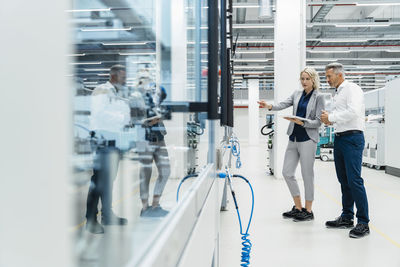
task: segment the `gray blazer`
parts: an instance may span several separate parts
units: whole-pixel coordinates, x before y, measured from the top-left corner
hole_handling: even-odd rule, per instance
[[[314,90],[310,99],[307,106],[306,115],[306,119],[309,119],[311,121],[305,121],[303,126],[311,140],[317,143],[319,142],[319,132],[318,130],[321,125],[320,117],[322,112],[325,108],[325,103],[323,94],[318,92],[320,91]],[[297,109],[298,104],[304,90],[296,90],[292,95],[285,100],[275,105],[273,105],[271,110],[277,111],[285,109],[288,107],[293,106],[293,115],[296,115]],[[294,127],[294,123],[290,122],[287,132],[289,136],[292,134]]]

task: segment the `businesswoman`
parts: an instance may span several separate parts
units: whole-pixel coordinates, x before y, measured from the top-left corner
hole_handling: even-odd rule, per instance
[[[306,221],[315,219],[312,210],[312,203],[314,199],[314,164],[317,145],[319,138],[319,134],[318,130],[321,124],[320,118],[321,114],[324,109],[324,99],[323,95],[319,93],[319,76],[315,69],[307,67],[300,73],[300,78],[301,84],[304,90],[298,90],[285,100],[275,105],[268,104],[264,101],[259,101],[260,106],[274,111],[278,111],[293,106],[293,115],[307,119],[306,120],[284,117],[290,121],[287,133],[289,136],[289,140],[285,155],[283,169],[283,175],[293,198],[295,204],[291,210],[283,213],[283,218],[293,218],[294,221]],[[302,205],[298,183],[295,178],[295,171],[299,161],[305,189],[305,209]]]

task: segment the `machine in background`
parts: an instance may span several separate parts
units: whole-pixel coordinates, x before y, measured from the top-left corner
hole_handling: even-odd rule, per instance
[[[374,90],[365,93],[365,112],[366,118],[364,135],[365,139],[365,145],[364,149],[363,154],[362,164],[370,168],[380,169],[386,167],[385,154],[385,88],[386,87]]]
[[[364,166],[367,166],[371,168],[380,169],[384,168],[386,164],[385,163],[385,128],[384,119],[380,120],[371,122],[367,122],[364,134],[365,136],[365,145],[363,153],[363,158],[362,162]]]
[[[204,129],[199,122],[196,122],[195,114],[192,114],[191,120],[187,122],[187,145],[189,150],[188,151],[188,162],[187,173],[188,175],[195,174],[197,170],[198,166],[198,145],[200,141],[200,135],[204,134]]]
[[[273,159],[273,141],[274,131],[273,127],[274,123],[273,121],[274,115],[270,114],[267,114],[266,117],[267,124],[262,127],[261,130],[261,134],[267,136],[267,168],[272,176],[274,174],[274,170],[273,168],[274,164]],[[266,129],[270,129],[270,131],[264,130]]]
[[[323,144],[319,146],[320,152],[319,158],[323,161],[333,161],[334,159],[334,155],[333,153],[334,147],[333,143],[326,143],[328,144]]]
[[[318,144],[317,143],[316,157],[321,159],[323,161],[334,160],[333,153],[334,133],[334,127],[332,126],[325,126],[322,128],[320,128],[320,140]]]

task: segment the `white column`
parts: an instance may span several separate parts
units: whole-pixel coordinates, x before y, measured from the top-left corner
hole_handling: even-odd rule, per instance
[[[187,75],[187,25],[185,11],[185,0],[170,0],[170,50],[171,54],[170,58],[171,62],[171,73],[170,77],[171,85],[170,97],[169,100],[174,101],[188,101],[187,87],[186,83]],[[181,178],[186,175],[187,163],[187,149],[183,149],[187,147],[186,124],[188,120],[188,113],[174,113],[172,120],[168,120],[164,121],[168,134],[165,136],[166,144],[169,148],[169,152],[171,163],[171,178]],[[161,32],[161,38],[157,37],[158,40],[162,42],[168,37],[165,32]],[[161,11],[165,17],[165,11],[161,10]],[[165,56],[161,58],[165,61]],[[161,79],[161,85],[163,82]]]
[[[171,92],[172,90],[171,100],[176,101],[188,101],[186,84],[187,70],[187,29],[187,25],[185,13],[185,0],[172,0],[171,3],[171,69],[172,67],[171,74]]]
[[[71,95],[73,87],[66,75],[72,73],[68,63],[71,42],[68,38],[71,25],[67,18],[70,1],[43,0],[22,2],[18,1],[3,1],[0,11],[0,30],[3,40],[0,45],[2,53],[0,67],[2,90],[0,109],[1,118],[0,189],[1,216],[0,225],[0,266],[30,266],[35,267],[74,266],[70,253],[72,246],[69,242],[69,225],[72,216],[67,198],[71,186],[67,183],[72,182],[70,165],[72,142],[72,114]]]
[[[248,82],[248,117],[249,145],[258,145],[259,131],[259,105],[257,102],[259,99],[259,80],[257,79],[249,79]]]
[[[290,0],[280,0],[276,2],[275,32],[274,65],[275,76],[274,101],[276,103],[285,99],[295,90],[300,89],[299,74],[301,70],[305,67],[305,50],[306,46],[305,41],[306,19],[306,0],[300,0],[296,1]],[[276,177],[282,178],[282,170],[284,155],[288,139],[286,132],[288,126],[288,122],[279,116],[285,114],[291,114],[293,109],[289,108],[284,111],[277,112],[275,117],[274,152],[274,172]]]

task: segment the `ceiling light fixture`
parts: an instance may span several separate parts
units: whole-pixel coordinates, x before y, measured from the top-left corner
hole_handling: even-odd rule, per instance
[[[96,12],[107,11],[111,11],[111,8],[99,8],[97,9],[79,9],[69,10],[65,10],[65,12]]]
[[[242,51],[240,50],[236,50],[235,53],[238,54],[258,54],[271,53],[275,52],[272,50],[242,50]]]
[[[111,69],[107,68],[94,68],[92,69],[86,68],[83,70],[87,72],[94,71],[108,71]]]
[[[66,56],[75,56],[73,57],[80,56],[85,56],[85,53],[82,53],[78,54],[69,54]]]
[[[132,56],[147,55],[156,55],[156,53],[154,52],[134,52],[130,53],[120,52],[119,55],[124,56]]]
[[[387,62],[396,61],[400,61],[400,58],[374,58],[369,60],[374,61],[384,61],[382,62],[389,61]]]
[[[102,45],[107,46],[117,46],[132,45],[145,45],[148,43],[146,42],[121,42],[119,43],[102,43]]]
[[[193,26],[188,26],[187,29],[193,30],[196,28]],[[208,29],[208,27],[206,26],[201,26],[200,29]]]
[[[384,6],[382,5],[387,6],[396,5],[400,5],[400,3],[398,2],[388,2],[380,3],[382,2],[370,3],[360,3],[356,2],[356,5],[359,6]]]
[[[131,27],[127,27],[125,28],[81,28],[80,30],[83,32],[92,32],[109,31],[129,31],[133,28]]]
[[[333,39],[307,39],[307,41],[312,41],[329,42],[366,42],[369,40],[367,39],[335,39],[331,38]]]
[[[235,29],[254,28],[274,28],[274,25],[258,24],[233,24],[233,26],[231,26]]]
[[[265,69],[265,66],[240,66],[236,65],[235,64],[234,69]]]
[[[349,53],[352,51],[348,50],[341,51],[339,50],[307,50],[307,52],[312,53]]]
[[[334,59],[326,58],[328,59],[320,58],[313,58],[315,59],[311,58],[307,58],[306,62],[307,61],[324,61],[322,62],[329,61],[336,61],[339,59]]]
[[[387,27],[391,25],[390,23],[384,23],[386,24],[378,23],[369,23],[367,24],[335,24],[336,27]]]
[[[267,62],[272,59],[235,59],[232,61],[237,62]]]
[[[73,65],[98,65],[103,63],[101,62],[74,62],[69,64]]]
[[[257,5],[234,5],[233,8],[258,8],[261,6]]]
[[[250,39],[248,40],[238,40],[237,43],[274,43],[274,40],[270,39],[263,39],[265,40],[261,39],[255,40]]]

